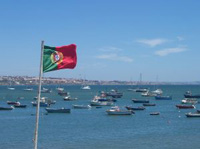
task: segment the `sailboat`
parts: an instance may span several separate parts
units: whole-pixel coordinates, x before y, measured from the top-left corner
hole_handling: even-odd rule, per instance
[[[150,91],[146,88],[144,88],[138,87],[140,88],[136,88],[135,91],[136,92],[146,92]],[[140,80],[139,84],[142,84],[142,74],[140,72]]]
[[[8,87],[6,88],[9,90],[15,90],[15,88],[11,86],[11,82],[10,82]]]
[[[128,91],[135,91],[134,87],[133,89],[133,84],[132,77],[130,81],[131,83],[131,87],[126,90]]]
[[[6,89],[11,90],[15,90],[15,88],[13,87],[9,87]]]
[[[152,93],[158,95],[162,95],[163,93],[163,91],[161,89],[157,88],[156,90],[152,91]],[[155,84],[158,84],[158,76],[156,77],[156,81],[157,83]]]

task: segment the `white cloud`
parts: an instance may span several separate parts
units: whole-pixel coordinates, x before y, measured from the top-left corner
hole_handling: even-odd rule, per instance
[[[156,39],[145,39],[137,40],[138,43],[141,43],[147,45],[151,47],[156,47],[154,46],[160,45],[168,41],[166,39],[162,39],[158,38]]]
[[[187,50],[184,48],[168,48],[166,49],[160,50],[155,52],[156,55],[161,56],[166,56],[173,53],[179,53]]]
[[[100,48],[99,51],[108,52],[113,52],[122,51],[122,49],[115,47],[102,47],[104,48]]]
[[[116,54],[108,54],[106,55],[100,55],[96,57],[99,59],[104,59],[116,61],[128,62],[132,62],[133,60],[134,59],[124,56],[119,56]]]

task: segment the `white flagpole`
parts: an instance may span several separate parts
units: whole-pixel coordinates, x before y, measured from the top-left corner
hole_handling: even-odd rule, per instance
[[[36,114],[36,122],[35,129],[34,144],[34,149],[37,149],[38,143],[38,133],[39,117],[40,102],[41,94],[41,86],[42,82],[43,66],[43,53],[44,45],[44,41],[42,41],[41,44],[41,53],[40,64],[39,79],[38,95],[37,105]]]

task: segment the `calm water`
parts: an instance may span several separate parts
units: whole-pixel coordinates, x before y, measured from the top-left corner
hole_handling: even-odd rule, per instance
[[[81,90],[79,86],[63,86],[70,93],[72,97],[77,97],[78,101],[64,101],[62,97],[58,96],[54,86],[47,86],[54,90],[51,94],[42,94],[58,102],[51,107],[67,107],[71,108],[73,104],[89,104],[90,100],[101,90],[108,91],[114,88],[124,93],[124,96],[115,103],[122,108],[126,105],[131,105],[138,106],[142,104],[135,104],[130,100],[133,98],[141,98],[150,99],[152,103],[156,103],[156,107],[148,107],[143,111],[136,111],[135,115],[129,116],[108,116],[105,111],[110,107],[104,107],[99,109],[93,108],[89,110],[85,109],[72,109],[70,114],[51,114],[45,115],[45,109],[41,108],[39,128],[39,148],[43,149],[107,149],[114,148],[119,149],[124,148],[133,149],[131,148],[144,149],[175,149],[179,148],[184,149],[196,149],[200,148],[199,137],[200,139],[200,118],[187,118],[184,113],[192,111],[195,113],[196,109],[184,110],[180,110],[176,109],[175,105],[180,103],[186,90],[190,90],[195,94],[200,93],[200,86],[159,86],[164,91],[164,95],[172,95],[174,100],[168,101],[157,101],[152,97],[141,97],[139,93],[126,91],[130,86],[91,86],[93,90]],[[6,101],[9,100],[16,101],[17,97],[23,96],[25,98],[20,100],[22,104],[26,104],[29,106],[25,109],[15,109],[11,111],[0,111],[0,148],[11,149],[24,149],[33,148],[33,144],[32,140],[34,135],[35,121],[35,116],[31,115],[35,113],[35,109],[30,103],[37,94],[36,87],[34,86],[35,91],[31,92],[26,92],[22,90],[26,87],[19,86],[13,91],[7,90],[6,86],[0,86],[0,106],[7,106]],[[151,116],[148,114],[154,111],[160,111],[160,116]],[[154,90],[155,86],[146,86]],[[197,105],[197,109],[200,109],[200,105]]]

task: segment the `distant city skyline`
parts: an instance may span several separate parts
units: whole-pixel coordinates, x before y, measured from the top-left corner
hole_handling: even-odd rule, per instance
[[[142,74],[142,81],[185,82],[200,81],[200,70],[198,65],[200,53],[199,47],[200,21],[198,18],[200,14],[200,1],[176,0],[163,1],[157,0],[153,1],[143,0],[138,1],[134,0],[108,0],[94,1],[90,0],[80,1],[76,0],[72,1],[67,1],[63,0],[57,1],[38,0],[32,1],[28,1],[22,0],[18,1],[10,0],[10,1],[0,1],[0,14],[1,18],[0,39],[1,41],[0,48],[2,55],[0,60],[1,64],[0,76],[38,76],[39,72],[40,54],[41,39],[45,41],[45,45],[54,46],[60,46],[75,43],[77,47],[78,62],[76,68],[72,70],[61,70],[53,72],[45,73],[43,77],[72,78],[94,80],[108,80],[135,81],[140,80],[140,74]]]
[[[158,85],[160,86],[161,85],[200,85],[200,81],[192,82],[155,82],[147,81],[143,82],[137,81],[128,81],[112,80],[108,81],[102,80],[87,80],[83,79],[65,78],[46,77],[42,79],[42,84],[45,85],[79,85],[83,86],[84,84],[91,85],[128,85],[137,87],[145,85],[153,85],[154,87]],[[23,76],[0,76],[0,86],[4,86],[25,85],[38,85],[39,79],[39,77]]]

